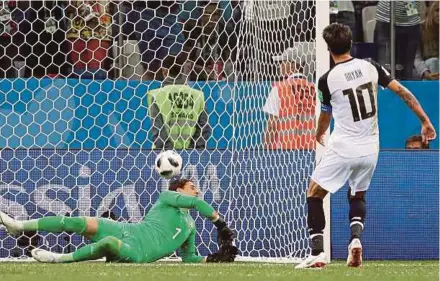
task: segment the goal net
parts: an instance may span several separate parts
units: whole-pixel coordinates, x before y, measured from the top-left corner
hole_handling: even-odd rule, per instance
[[[289,103],[284,96],[286,88],[292,88],[274,58],[292,47],[288,60],[301,68],[289,73],[302,72],[304,81],[314,82],[315,76],[315,1],[182,1],[172,5],[154,1],[68,1],[2,1],[0,9],[1,30],[0,99],[0,210],[20,220],[56,215],[106,217],[123,222],[138,223],[169,183],[153,171],[154,159],[166,142],[161,132],[153,129],[169,121],[159,104],[154,115],[149,93],[169,84],[172,68],[166,65],[169,57],[176,56],[187,85],[202,92],[209,130],[200,132],[199,142],[178,151],[184,159],[183,176],[192,178],[200,189],[204,199],[220,212],[237,232],[237,246],[242,260],[295,261],[305,257],[309,251],[306,223],[306,187],[315,162],[314,145],[303,145],[314,135],[314,101],[303,93],[309,93],[314,100],[314,90],[305,84],[309,91],[296,88],[291,91],[303,97]],[[34,246],[61,253],[71,252],[89,242],[77,234],[25,233],[17,239],[8,236],[4,229],[0,229],[0,258],[26,257]],[[202,256],[217,250],[216,232],[211,223],[194,212],[197,226],[197,250]],[[278,88],[280,116],[268,114],[264,108],[273,87]],[[172,109],[180,101],[180,108],[195,105],[178,95],[177,101],[170,97]],[[171,118],[180,126],[194,126],[201,118],[183,121]],[[277,130],[275,139],[268,141],[269,123]],[[184,139],[185,130],[180,130],[177,139],[191,140],[191,136]],[[290,146],[282,143],[289,138],[295,138]],[[168,73],[160,70],[166,66]]]

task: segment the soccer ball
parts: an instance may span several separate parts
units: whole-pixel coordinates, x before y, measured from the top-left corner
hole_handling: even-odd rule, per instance
[[[155,168],[156,172],[160,174],[160,176],[164,178],[169,179],[180,174],[182,167],[182,163],[183,161],[181,156],[176,152],[172,150],[168,150],[158,154],[155,160]]]

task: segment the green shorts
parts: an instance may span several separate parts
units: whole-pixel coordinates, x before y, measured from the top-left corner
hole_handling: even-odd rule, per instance
[[[147,255],[144,250],[140,247],[136,237],[133,233],[134,233],[137,226],[136,224],[132,224],[119,222],[104,218],[98,218],[98,226],[97,233],[90,239],[94,243],[98,242],[104,238],[108,237],[112,237],[116,238],[122,242],[121,248],[118,256],[107,257],[107,261],[118,262],[137,263],[148,262]]]

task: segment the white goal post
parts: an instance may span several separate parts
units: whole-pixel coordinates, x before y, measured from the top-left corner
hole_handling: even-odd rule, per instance
[[[269,149],[265,141],[269,116],[264,107],[273,85],[281,80],[278,63],[272,60],[290,46],[312,46],[297,55],[307,80],[313,82],[329,69],[329,54],[321,33],[329,21],[329,1],[264,0],[226,1],[185,1],[179,6],[178,19],[165,31],[157,27],[156,36],[162,36],[163,49],[145,50],[143,31],[148,28],[135,25],[150,17],[167,23],[170,19],[159,6],[151,8],[152,13],[138,14],[146,18],[131,18],[130,9],[137,8],[124,6],[126,1],[101,1],[88,4],[78,1],[71,1],[75,7],[56,6],[59,1],[42,1],[42,8],[35,5],[6,7],[5,11],[13,22],[16,11],[28,12],[19,24],[29,27],[15,30],[24,38],[17,37],[11,32],[11,46],[21,50],[16,54],[7,51],[11,64],[6,71],[0,66],[0,195],[0,210],[22,220],[54,215],[112,217],[118,221],[134,223],[141,221],[161,192],[167,188],[168,181],[160,178],[152,168],[158,151],[151,148],[158,143],[152,137],[153,119],[147,93],[162,86],[160,81],[145,81],[144,71],[152,65],[145,53],[153,54],[160,65],[166,60],[162,52],[169,54],[181,43],[179,52],[187,54],[182,66],[188,85],[203,92],[211,132],[204,149],[178,150],[184,161],[183,176],[191,178],[201,190],[203,198],[221,213],[237,232],[238,261],[286,263],[297,263],[309,254],[307,223],[306,191],[312,171],[325,149],[317,144],[316,150],[300,147],[288,149]],[[22,261],[33,247],[41,247],[56,252],[69,253],[89,242],[75,234],[26,233],[18,239],[12,238],[0,226],[0,260]],[[197,251],[204,256],[216,250],[216,232],[211,223],[194,212],[197,229]],[[330,195],[324,201],[327,225],[325,231],[325,251],[331,258],[330,223]],[[315,128],[291,129],[312,138]],[[321,110],[317,100],[313,103],[315,120]],[[39,48],[46,43],[52,56],[46,56]],[[38,41],[48,37],[60,40],[52,44]],[[32,23],[45,21],[46,25],[39,30]],[[295,108],[298,120],[308,114]],[[133,23],[134,30],[126,31],[127,23]]]
[[[317,34],[316,39],[316,73],[317,77],[320,77],[328,71],[330,66],[330,55],[328,51],[327,46],[324,40],[321,35],[323,30],[330,22],[330,6],[329,1],[321,1],[317,0],[316,17]],[[326,227],[324,231],[324,250],[330,260],[331,258],[331,232],[330,234],[331,216],[330,203],[331,197],[329,193],[324,200],[324,211],[326,222]],[[317,144],[316,161],[318,163],[324,152],[325,148],[318,143]],[[319,116],[320,108],[319,103],[317,103],[316,116]],[[329,134],[328,130],[324,138],[326,143],[328,142]]]

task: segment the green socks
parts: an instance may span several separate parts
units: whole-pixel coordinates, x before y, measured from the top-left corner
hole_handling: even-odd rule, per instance
[[[31,220],[27,221],[23,221],[23,231],[36,231],[59,232],[63,232],[63,231],[76,233],[81,234],[86,230],[86,217],[75,217],[55,216],[47,217],[39,219]]]

